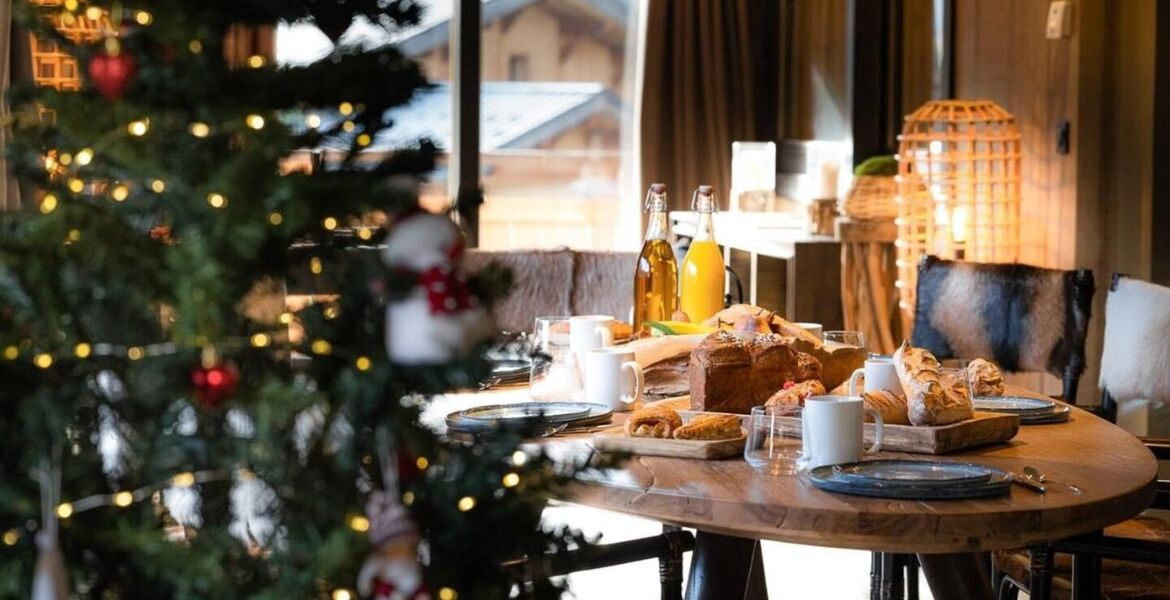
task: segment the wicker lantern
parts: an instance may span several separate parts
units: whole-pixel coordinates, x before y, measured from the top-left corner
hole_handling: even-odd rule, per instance
[[[992,101],[941,100],[928,102],[907,117],[899,141],[897,188],[897,257],[899,297],[906,332],[913,319],[918,262],[922,256],[932,254],[945,259],[1000,263],[1018,261],[1021,157],[1019,130],[1012,115]]]

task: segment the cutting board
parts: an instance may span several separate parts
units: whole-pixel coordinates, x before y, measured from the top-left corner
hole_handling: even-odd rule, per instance
[[[1019,419],[1017,415],[977,412],[972,419],[941,426],[885,425],[883,433],[883,451],[939,455],[950,453],[978,446],[1005,442],[1013,438],[1019,431]],[[684,414],[691,412],[689,395],[653,403],[672,407]],[[868,444],[873,439],[875,424],[865,423],[865,438]],[[743,420],[747,415],[739,415]]]
[[[635,437],[626,434],[623,427],[615,427],[602,431],[594,436],[594,445],[598,450],[624,452],[639,455],[660,456],[707,460],[720,459],[735,456],[742,456],[746,440],[746,436],[728,440],[682,440],[657,438]]]

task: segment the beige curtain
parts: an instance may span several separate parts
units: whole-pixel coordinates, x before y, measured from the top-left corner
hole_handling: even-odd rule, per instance
[[[12,78],[13,43],[17,43],[13,38],[14,31],[12,23],[12,0],[0,0],[0,210],[14,210],[19,207],[20,201],[18,185],[7,165],[6,158],[6,145],[11,135],[11,128],[5,124],[10,114],[7,99],[8,88]]]
[[[781,3],[777,0],[650,0],[647,15],[641,115],[641,172],[644,191],[651,182],[663,182],[669,186],[672,209],[689,209],[690,195],[699,184],[711,184],[717,190],[722,208],[726,209],[730,184],[731,142],[736,141],[767,141],[776,139],[781,37]]]

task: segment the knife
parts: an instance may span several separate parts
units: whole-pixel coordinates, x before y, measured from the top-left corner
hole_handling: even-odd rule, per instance
[[[1008,474],[1011,481],[1017,484],[1039,493],[1046,493],[1047,489],[1044,485],[1032,478],[1027,476],[1009,472]]]

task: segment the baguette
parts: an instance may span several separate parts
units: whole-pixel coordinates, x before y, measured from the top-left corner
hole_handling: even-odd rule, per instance
[[[907,399],[909,420],[914,425],[944,425],[972,418],[974,413],[970,399],[965,390],[956,388],[944,390],[940,378],[940,365],[936,358],[926,349],[912,347],[906,341],[892,356],[900,382]]]
[[[861,395],[865,407],[876,410],[882,417],[884,424],[889,425],[911,425],[908,410],[908,403],[905,397],[901,394],[887,390],[865,391]],[[867,415],[865,421],[873,421],[871,417]]]

